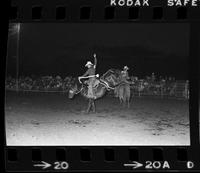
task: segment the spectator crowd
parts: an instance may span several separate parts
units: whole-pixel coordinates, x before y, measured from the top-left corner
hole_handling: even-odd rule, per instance
[[[173,77],[166,77],[164,78],[160,76],[158,78],[153,72],[151,76],[147,76],[143,79],[139,79],[139,78],[135,76],[130,76],[130,80],[133,85],[131,85],[131,88],[133,92],[138,94],[138,95],[146,93],[147,94],[159,95],[166,94],[172,96],[177,94],[178,91],[183,97],[188,98],[189,96],[189,84],[188,80],[184,81],[177,80]],[[64,78],[63,78],[58,75],[56,76],[46,76],[36,77],[24,76],[20,76],[18,80],[12,76],[8,76],[6,79],[5,84],[5,89],[8,90],[14,90],[18,89],[19,91],[23,91],[27,90],[36,91],[68,91],[69,88],[71,83],[76,79],[74,77],[68,76]]]
[[[66,77],[63,79],[59,76],[54,76],[56,77],[50,76],[35,77],[31,77],[27,76],[26,77],[22,76],[19,77],[18,82],[17,79],[10,76],[9,75],[6,79],[5,88],[8,89],[16,89],[18,84],[18,89],[21,90],[33,90],[52,91],[60,91],[67,90],[70,84],[74,78],[70,77]]]

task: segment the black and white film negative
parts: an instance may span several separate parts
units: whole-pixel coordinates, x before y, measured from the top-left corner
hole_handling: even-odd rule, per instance
[[[145,0],[42,0],[11,0],[8,12],[8,24],[3,58],[5,70],[2,72],[4,97],[3,126],[5,170],[10,171],[67,171],[71,172],[86,171],[123,171],[127,172],[140,171],[187,171],[196,172],[200,171],[200,100],[200,0],[167,0],[163,1]]]

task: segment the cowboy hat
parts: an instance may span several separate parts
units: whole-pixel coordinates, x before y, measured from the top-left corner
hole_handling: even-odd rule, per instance
[[[128,66],[123,66],[125,67],[123,68],[128,70],[129,69]]]
[[[90,66],[88,65],[93,65],[91,61],[88,61],[85,66],[86,67]]]

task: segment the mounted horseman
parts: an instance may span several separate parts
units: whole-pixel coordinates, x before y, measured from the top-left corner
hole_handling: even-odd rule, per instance
[[[130,80],[129,73],[128,74],[129,67],[128,66],[124,66],[122,71],[120,71],[119,79],[120,78],[119,80],[123,82],[123,84],[127,83],[128,85],[129,81],[127,80]],[[119,86],[115,88],[114,92],[116,97],[119,97],[119,90],[120,84]]]
[[[121,84],[115,88],[114,92],[116,97],[119,97],[120,103],[123,103],[125,105],[127,101],[128,108],[129,107],[130,97],[131,92],[130,89],[130,83],[131,85],[130,78],[128,72],[129,69],[128,66],[124,66],[123,70],[121,71],[120,78]]]
[[[129,67],[128,66],[124,66],[123,70],[121,72],[121,80],[126,83],[130,83],[130,82],[129,79],[130,81],[129,72],[128,74]]]

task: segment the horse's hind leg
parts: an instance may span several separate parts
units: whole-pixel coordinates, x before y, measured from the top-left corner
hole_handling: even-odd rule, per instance
[[[121,103],[123,107],[126,107],[126,101],[122,96],[121,101]]]
[[[123,101],[123,105],[122,103],[124,109],[126,106],[126,102]]]
[[[128,87],[127,90],[127,98],[126,96],[127,100],[128,108],[130,108],[130,104],[131,92],[130,87]]]
[[[119,101],[121,106],[123,102],[121,98],[119,96]]]
[[[87,112],[88,114],[91,108],[91,99],[89,99],[88,104]]]
[[[129,109],[130,107],[130,98],[127,98],[127,105]]]
[[[92,105],[93,113],[95,113],[96,112],[96,108],[94,99],[92,99],[91,103],[92,101]]]

